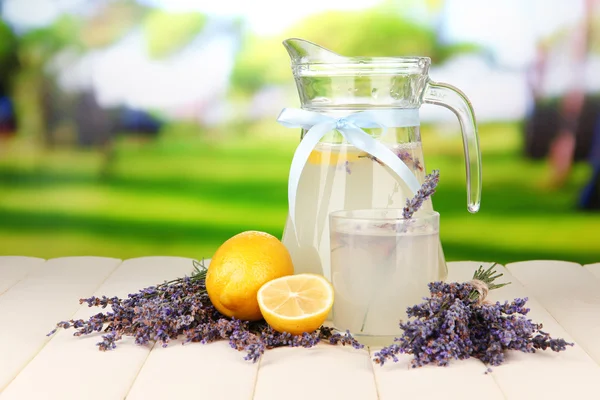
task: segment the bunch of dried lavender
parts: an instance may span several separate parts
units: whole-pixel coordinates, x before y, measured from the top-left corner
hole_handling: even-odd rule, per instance
[[[412,367],[418,367],[428,364],[446,366],[451,359],[464,359],[474,357],[486,363],[496,366],[503,363],[505,350],[517,350],[531,354],[538,349],[544,350],[563,351],[572,344],[562,339],[552,339],[549,334],[541,331],[543,325],[534,323],[525,317],[529,310],[525,306],[527,298],[501,303],[492,304],[484,301],[486,290],[492,290],[506,285],[493,282],[503,274],[495,274],[493,265],[485,272],[481,266],[474,274],[473,281],[464,284],[437,282],[428,284],[431,295],[425,302],[407,309],[407,315],[415,319],[400,323],[402,335],[395,339],[395,343],[374,354],[374,361],[382,365],[389,360],[398,361],[397,354],[413,354]]]
[[[245,360],[257,361],[266,349],[284,346],[301,347],[311,347],[322,341],[335,345],[350,345],[356,348],[363,348],[348,332],[340,334],[327,327],[322,327],[313,332],[297,336],[276,332],[263,321],[251,323],[225,317],[214,308],[206,292],[205,279],[207,270],[202,263],[194,261],[194,271],[191,276],[177,279],[154,286],[145,288],[134,294],[129,294],[126,299],[105,296],[80,299],[80,304],[87,303],[89,307],[111,307],[112,311],[98,313],[88,319],[61,321],[47,336],[54,334],[58,328],[76,328],[75,336],[87,335],[96,332],[104,332],[102,339],[97,345],[101,351],[111,350],[117,348],[117,342],[125,336],[135,337],[135,344],[145,345],[151,342],[160,342],[164,348],[171,341],[183,336],[184,343],[195,342],[207,343],[219,340],[228,340],[232,348],[246,352]]]

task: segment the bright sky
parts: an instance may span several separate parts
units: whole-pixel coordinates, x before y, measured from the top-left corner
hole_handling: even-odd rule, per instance
[[[269,34],[279,32],[299,20],[311,14],[330,9],[338,9],[349,10],[366,8],[377,4],[380,0],[301,0],[301,7],[290,7],[288,2],[274,2],[270,0],[225,0],[209,1],[187,0],[138,0],[139,3],[155,6],[168,10],[179,11],[186,11],[195,10],[218,16],[239,16],[245,19],[253,31],[260,34]],[[4,18],[24,28],[34,27],[47,24],[57,17],[61,12],[83,6],[90,1],[84,0],[5,0],[4,11],[3,9]]]
[[[149,4],[171,10],[199,10],[205,13],[217,15],[239,15],[245,19],[253,31],[259,34],[270,34],[279,32],[307,16],[312,14],[331,9],[344,10],[352,10],[368,8],[379,3],[379,0],[300,0],[291,7],[289,2],[285,1],[259,0],[225,0],[209,1],[187,0],[137,0],[141,3]]]
[[[444,18],[441,31],[442,37],[449,42],[462,41],[475,42],[486,46],[494,55],[497,62],[508,70],[498,69],[479,60],[457,59],[431,70],[432,79],[451,82],[468,93],[481,119],[516,118],[521,117],[527,101],[523,68],[533,60],[535,39],[554,31],[562,26],[575,23],[583,15],[583,0],[503,0],[494,2],[477,0],[446,0]],[[141,44],[142,39],[134,35],[112,48],[91,54],[72,69],[66,69],[63,75],[73,85],[88,85],[94,80],[102,103],[162,108],[199,99],[197,93],[219,93],[226,90],[227,76],[231,66],[235,43],[228,41],[205,44],[172,60],[155,61],[148,59]],[[380,0],[299,0],[293,8],[288,2],[267,0],[220,0],[210,1],[188,0],[137,0],[143,3],[174,11],[195,10],[214,16],[241,17],[255,33],[267,35],[280,32],[308,15],[332,9],[343,10],[367,8],[377,4]],[[5,0],[2,17],[25,29],[47,24],[63,12],[68,10],[81,12],[98,3],[86,0]],[[119,83],[123,75],[131,77],[126,84]],[[162,85],[147,86],[148,81],[160,81]],[[205,62],[206,58],[213,60],[209,69]],[[222,71],[221,75],[210,75],[215,71]],[[596,86],[600,87],[600,79],[596,79]],[[473,72],[465,75],[465,69]]]
[[[84,0],[5,0],[2,9],[3,19],[7,20],[14,24],[19,28],[25,29],[47,25],[64,12],[83,6],[88,1]]]
[[[493,50],[503,66],[520,67],[530,62],[534,52],[534,45],[537,38],[550,34],[559,27],[576,23],[583,15],[583,0],[513,0],[491,1],[465,0],[447,0],[446,9],[445,36],[451,41],[463,40],[482,44]]]
[[[492,2],[477,0],[446,0],[444,36],[451,41],[458,40],[476,41],[489,47],[499,57],[502,62],[514,66],[532,54],[533,41],[541,34],[548,34],[561,25],[573,23],[582,16],[583,0],[505,0]],[[300,0],[295,7],[290,7],[289,2],[266,0],[225,0],[209,1],[187,0],[138,0],[139,2],[171,10],[195,10],[218,16],[241,16],[254,32],[260,34],[270,34],[279,32],[310,14],[333,9],[363,9],[377,4],[381,0]],[[4,18],[24,28],[42,25],[50,22],[65,10],[81,9],[91,3],[87,0],[5,0],[3,13]]]

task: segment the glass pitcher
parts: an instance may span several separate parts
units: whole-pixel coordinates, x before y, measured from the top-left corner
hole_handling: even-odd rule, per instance
[[[479,209],[481,190],[481,158],[473,109],[467,97],[457,89],[449,85],[430,81],[428,74],[431,59],[423,57],[344,57],[308,41],[293,38],[283,42],[291,58],[291,65],[303,109],[334,118],[341,118],[366,110],[412,110],[416,113],[423,102],[443,106],[454,112],[459,120],[462,131],[466,163],[468,210],[474,214]],[[405,206],[407,199],[414,195],[405,182],[380,160],[350,144],[340,132],[333,129],[322,138],[311,151],[301,173],[295,197],[294,222],[288,217],[282,240],[290,252],[297,273],[313,273],[322,274],[331,281],[329,225],[329,214],[334,211],[380,208],[400,209]],[[410,126],[365,128],[364,131],[391,150],[408,167],[421,185],[426,174],[418,120]],[[440,243],[439,262],[439,276],[442,281],[448,273]],[[427,200],[416,214],[432,210],[431,200]],[[301,141],[305,136],[308,129],[302,128]]]

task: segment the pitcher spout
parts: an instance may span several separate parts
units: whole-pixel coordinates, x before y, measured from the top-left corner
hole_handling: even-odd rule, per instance
[[[290,38],[282,42],[287,51],[290,57],[292,65],[319,63],[334,63],[343,60],[345,57],[316,44],[306,40],[297,38]]]

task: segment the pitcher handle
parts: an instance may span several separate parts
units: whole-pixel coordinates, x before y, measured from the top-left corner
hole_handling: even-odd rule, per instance
[[[429,81],[425,90],[423,99],[424,103],[439,105],[451,110],[458,118],[460,123],[463,139],[463,144],[465,155],[467,194],[467,207],[470,213],[476,213],[480,207],[482,182],[481,175],[481,157],[476,122],[472,106],[466,95],[456,88],[448,84]]]

